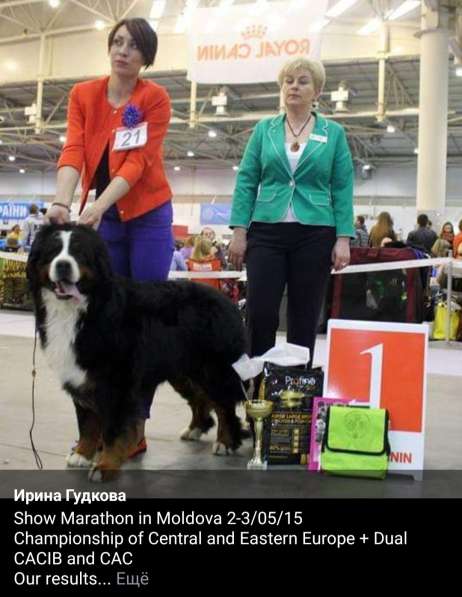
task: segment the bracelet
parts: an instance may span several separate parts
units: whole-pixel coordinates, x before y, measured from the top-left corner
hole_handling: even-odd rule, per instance
[[[70,212],[71,212],[71,210],[69,206],[59,202],[52,202],[51,206],[59,206],[65,208]]]

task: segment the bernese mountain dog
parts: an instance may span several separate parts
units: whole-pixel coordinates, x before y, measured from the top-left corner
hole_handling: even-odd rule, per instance
[[[194,439],[214,425],[209,411],[215,410],[218,421],[216,450],[222,445],[228,450],[236,450],[241,442],[241,424],[235,413],[236,404],[245,398],[240,379],[232,366],[246,351],[245,331],[239,311],[228,299],[212,287],[188,281],[141,283],[117,277],[113,274],[105,244],[96,232],[88,226],[69,224],[43,226],[35,238],[27,264],[27,275],[35,307],[36,326],[48,363],[58,376],[64,390],[73,398],[80,436],[78,443],[66,460],[70,467],[89,466],[91,480],[107,480],[112,478],[137,445],[136,428],[140,421],[145,401],[152,397],[160,383],[167,381],[190,402],[193,414],[190,426],[182,435],[183,439]]]

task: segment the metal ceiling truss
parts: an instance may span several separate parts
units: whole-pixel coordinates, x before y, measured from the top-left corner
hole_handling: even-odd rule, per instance
[[[385,164],[403,160],[416,161],[414,151],[417,137],[418,115],[419,57],[391,57],[383,53],[376,59],[326,61],[328,87],[319,100],[319,110],[328,117],[339,121],[345,127],[354,158],[360,163]],[[171,97],[173,113],[165,145],[166,164],[218,168],[235,165],[240,160],[253,127],[261,118],[277,114],[279,103],[279,89],[276,83],[244,85],[193,85],[188,80],[184,71],[147,74],[167,88]],[[20,167],[32,171],[53,170],[62,145],[59,136],[65,134],[68,93],[76,80],[39,79],[37,81],[0,85],[0,171],[12,171]],[[110,24],[128,15],[141,0],[62,0],[60,7],[53,12],[37,10],[39,4],[45,4],[48,0],[9,0],[0,4],[0,19],[11,24],[11,32],[18,31],[17,35],[0,38],[0,44],[25,38],[18,32],[27,29],[27,39],[41,37],[42,49],[46,37],[66,32],[91,30],[97,17]],[[450,80],[450,105],[457,108],[450,110],[448,122],[448,161],[462,163],[462,128],[457,106],[462,105],[462,86],[459,81]],[[341,81],[345,81],[351,92],[346,111],[337,111],[336,103],[331,101],[330,94],[337,89]],[[219,116],[211,98],[224,89],[228,98],[227,113]],[[84,18],[67,27],[63,26],[63,10],[70,7]],[[378,16],[383,15],[388,6],[387,0],[370,0],[369,4]],[[23,112],[34,103],[38,106],[35,122]],[[386,128],[392,122],[396,129],[396,134],[388,134]],[[12,151],[16,153],[16,162],[7,161]],[[218,134],[211,139],[208,134],[212,127]],[[187,151],[194,151],[194,158],[187,157]]]

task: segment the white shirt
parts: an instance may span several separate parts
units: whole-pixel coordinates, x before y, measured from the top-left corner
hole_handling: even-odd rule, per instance
[[[285,143],[285,147],[287,156],[292,173],[294,173],[305,147],[307,143],[301,143],[298,151],[292,151],[290,148],[293,143]],[[295,222],[299,222],[293,210],[292,201],[290,201],[288,209],[286,214],[284,218],[280,222],[288,223]]]

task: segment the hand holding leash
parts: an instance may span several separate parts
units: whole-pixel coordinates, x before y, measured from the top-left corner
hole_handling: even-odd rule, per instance
[[[79,219],[78,223],[91,226],[93,229],[97,230],[100,224],[103,213],[100,207],[97,203],[93,203],[84,210]]]
[[[50,207],[47,211],[45,216],[49,221],[53,223],[60,224],[68,223],[70,220],[70,208],[63,203],[53,202]]]

